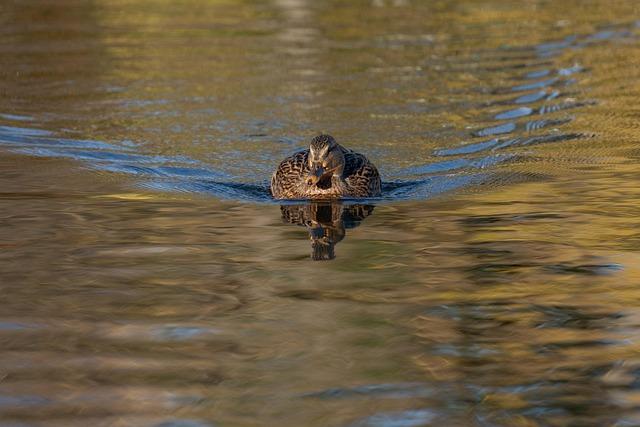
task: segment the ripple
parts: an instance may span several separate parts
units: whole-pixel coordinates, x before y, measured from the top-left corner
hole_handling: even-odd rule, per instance
[[[423,179],[402,181],[390,181],[384,182],[382,187],[383,197],[379,199],[383,201],[404,200],[429,199],[441,194],[450,192],[459,189],[480,184],[487,181],[489,177],[487,174],[460,174],[462,175],[440,176],[434,176]]]
[[[532,145],[544,143],[556,142],[589,137],[589,135],[576,133],[568,133],[566,134],[553,134],[525,137],[517,137],[505,139],[493,139],[476,143],[467,144],[451,149],[440,149],[435,151],[433,155],[440,156],[449,156],[469,154],[489,150],[493,151],[510,147],[522,145]]]
[[[427,425],[437,418],[437,413],[429,409],[420,409],[416,410],[410,410],[393,412],[379,413],[353,423],[348,425],[350,427],[418,427]]]
[[[435,150],[434,154],[437,156],[450,156],[455,155],[476,153],[482,151],[489,149],[497,145],[501,141],[497,139],[492,139],[490,140],[484,141],[476,143],[465,144],[455,148],[447,149],[443,149]]]
[[[395,399],[399,399],[419,397],[430,397],[437,393],[433,388],[421,383],[398,383],[394,384],[371,384],[348,388],[333,388],[321,391],[304,394],[302,397],[307,398],[334,399],[361,397],[382,397]]]
[[[484,128],[480,130],[473,132],[473,136],[486,136],[503,134],[513,132],[516,128],[516,122],[508,122],[506,123],[495,126]]]
[[[215,427],[215,424],[213,424],[201,421],[188,419],[181,419],[175,420],[165,421],[154,425],[154,427]]]
[[[553,134],[528,137],[518,137],[505,140],[496,145],[493,149],[495,150],[518,146],[526,146],[547,143],[566,141],[588,137],[586,134],[569,133],[567,134]]]
[[[565,119],[545,119],[539,120],[529,121],[525,123],[524,129],[529,132],[551,126],[555,126],[565,124],[572,120],[567,118]]]
[[[577,64],[574,65],[570,67],[559,69],[557,73],[561,76],[568,76],[575,73],[584,71],[583,67]]]
[[[36,328],[36,326],[32,324],[18,322],[6,321],[0,321],[0,331],[16,331],[27,330]]]
[[[207,180],[225,178],[230,179],[229,175],[222,172],[210,169],[186,167],[174,166],[143,166],[125,163],[115,163],[104,166],[104,170],[123,173],[128,173],[142,176],[157,177],[167,177],[189,179],[198,179]]]
[[[586,36],[580,43],[581,46],[588,45],[594,43],[611,40],[618,38],[618,39],[632,37],[635,35],[630,31],[628,30],[616,30],[610,29],[608,30],[603,30],[591,35]]]
[[[120,339],[138,341],[180,341],[204,339],[215,339],[219,337],[221,331],[215,328],[195,325],[142,325],[130,324],[128,325],[105,325],[97,332],[97,336],[112,339]]]
[[[585,71],[583,67],[577,63],[572,66],[558,69],[556,71],[549,69],[545,69],[534,71],[528,72],[524,74],[523,78],[528,79],[538,79],[549,76],[555,73],[560,76],[568,76],[580,72]]]
[[[176,181],[149,180],[140,183],[140,187],[167,192],[189,193],[194,194],[209,194],[218,197],[222,199],[258,202],[274,202],[269,190],[269,186],[266,184],[236,183],[232,182],[223,182],[210,180]]]
[[[494,116],[494,119],[499,120],[505,120],[518,118],[530,115],[532,114],[534,110],[528,107],[520,107],[515,109],[509,110],[498,114]]]
[[[90,165],[103,170],[105,166],[100,166],[100,163],[112,162],[116,161],[125,162],[154,163],[165,162],[169,159],[159,156],[147,156],[139,154],[125,153],[114,151],[90,151],[68,150],[48,148],[20,148],[15,150],[15,152],[39,157],[62,158],[67,158],[75,160],[87,161],[91,161]]]
[[[4,113],[0,113],[0,118],[7,120],[18,121],[34,121],[35,119],[31,117],[22,115],[10,114]]]
[[[546,98],[547,101],[552,100],[556,98],[560,95],[560,92],[556,90],[554,91],[552,91]]]
[[[546,267],[549,271],[556,273],[567,274],[599,275],[609,275],[623,270],[623,266],[615,263],[609,264],[579,264],[575,265],[567,264],[560,264],[550,265]]]
[[[529,79],[537,79],[548,76],[551,72],[552,71],[548,69],[544,69],[542,70],[527,72],[524,76],[524,78]]]
[[[571,35],[559,41],[549,42],[544,43],[536,45],[535,48],[538,52],[545,52],[561,50],[570,47],[577,39],[577,35]]]
[[[621,33],[613,30],[603,30],[591,35],[588,35],[585,39],[585,41],[598,41],[610,39]],[[629,32],[625,32],[626,35]]]
[[[39,396],[22,396],[0,395],[0,408],[4,407],[8,407],[12,408],[17,407],[34,407],[46,405],[50,404],[52,402],[50,400]]]
[[[537,110],[537,114],[543,115],[565,110],[596,104],[595,102],[591,101],[577,102],[571,101],[569,102],[564,102],[557,104],[547,104],[543,105]]]
[[[155,339],[165,341],[177,341],[190,340],[196,338],[206,337],[208,335],[214,335],[218,333],[216,329],[191,326],[163,326],[152,331],[152,335]]]
[[[559,78],[556,77],[548,79],[542,80],[537,82],[524,84],[511,87],[510,90],[513,92],[528,91],[532,90],[539,89],[551,86],[555,84],[559,81]]]
[[[0,135],[6,134],[26,137],[31,136],[49,136],[53,135],[53,132],[46,130],[31,128],[26,128],[9,126],[3,125],[5,126],[0,126]]]
[[[533,103],[538,101],[546,97],[548,92],[544,91],[539,91],[537,92],[532,93],[524,95],[523,95],[514,100],[514,103],[519,104]]]
[[[26,150],[33,149],[36,156],[38,147],[45,147],[58,149],[77,148],[104,150],[127,151],[128,147],[117,147],[113,145],[97,141],[77,140],[58,138],[26,137],[18,135],[0,134],[0,144],[4,145],[20,147],[25,147]]]
[[[484,169],[498,164],[513,159],[515,155],[495,155],[480,158],[462,159],[456,159],[447,161],[431,163],[427,165],[411,167],[405,170],[405,174],[419,174],[438,173],[449,172],[461,169]]]

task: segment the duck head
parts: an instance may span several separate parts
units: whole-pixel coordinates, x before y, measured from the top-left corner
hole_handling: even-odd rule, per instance
[[[341,148],[331,135],[321,134],[312,139],[309,149],[308,161],[309,173],[305,180],[308,186],[330,187],[334,177],[337,179],[341,178],[344,170],[345,160],[343,152]]]

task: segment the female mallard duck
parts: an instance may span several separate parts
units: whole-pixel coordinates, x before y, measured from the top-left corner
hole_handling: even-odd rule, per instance
[[[326,199],[375,197],[381,194],[381,182],[379,174],[375,166],[363,155],[345,148],[338,144],[332,136],[323,134],[313,138],[308,149],[296,153],[282,161],[272,176],[271,185],[271,193],[275,199]]]

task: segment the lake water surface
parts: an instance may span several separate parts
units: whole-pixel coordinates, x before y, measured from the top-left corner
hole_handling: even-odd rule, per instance
[[[0,8],[0,426],[139,426],[143,427],[284,426],[388,427],[445,426],[640,426],[640,22],[640,5],[634,1],[318,1],[8,0]],[[346,146],[367,154],[380,170],[385,184],[381,199],[329,204],[278,203],[269,198],[267,183],[276,164],[320,132],[330,133]]]

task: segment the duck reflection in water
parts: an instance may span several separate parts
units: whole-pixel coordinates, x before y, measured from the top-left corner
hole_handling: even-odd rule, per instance
[[[335,245],[344,239],[347,229],[358,227],[361,221],[373,212],[374,206],[361,204],[345,204],[339,201],[321,201],[299,204],[281,205],[282,218],[284,222],[305,226],[309,233],[312,248],[311,257],[315,261],[326,260],[331,260],[335,258]]]

